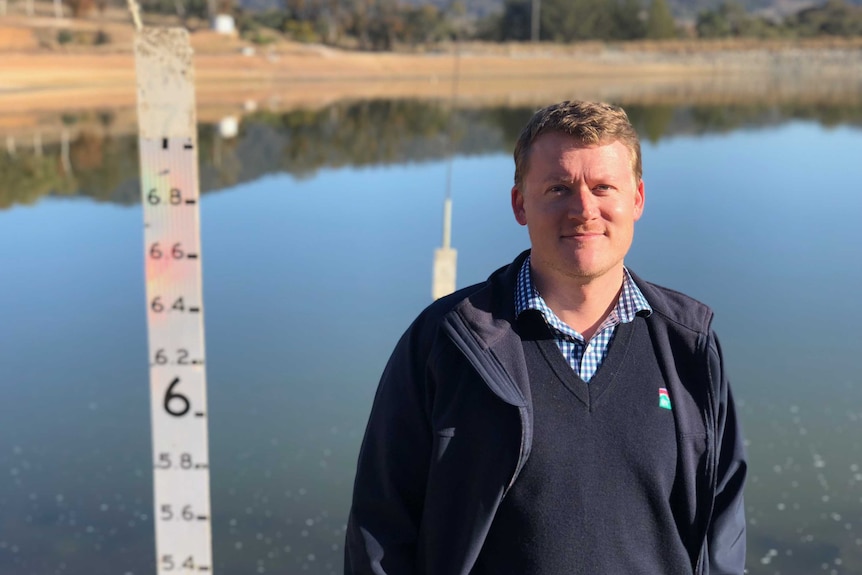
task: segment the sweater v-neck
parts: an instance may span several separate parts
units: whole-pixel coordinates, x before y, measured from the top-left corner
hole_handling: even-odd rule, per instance
[[[585,382],[571,367],[553,337],[541,337],[533,340],[554,372],[566,388],[591,411],[595,410],[602,395],[614,385],[617,375],[627,356],[633,336],[638,325],[643,323],[636,317],[634,321],[617,325],[608,349],[607,355],[589,382]]]

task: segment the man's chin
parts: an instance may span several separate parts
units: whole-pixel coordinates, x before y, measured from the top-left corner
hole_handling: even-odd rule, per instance
[[[557,267],[558,273],[583,282],[587,282],[602,278],[613,272],[617,266],[614,266],[599,262],[587,262],[580,260],[571,260],[573,261],[561,262]]]

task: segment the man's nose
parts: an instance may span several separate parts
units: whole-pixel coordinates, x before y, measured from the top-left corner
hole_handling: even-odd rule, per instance
[[[579,186],[571,195],[568,212],[571,219],[586,221],[594,218],[598,216],[598,200],[591,190],[585,186]]]

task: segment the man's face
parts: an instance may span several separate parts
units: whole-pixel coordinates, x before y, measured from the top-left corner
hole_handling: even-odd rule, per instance
[[[643,181],[635,181],[629,149],[617,141],[606,145],[585,146],[570,136],[556,132],[541,134],[532,145],[522,186],[512,188],[512,206],[517,222],[527,226],[532,246],[532,266],[541,275],[566,276],[587,282],[621,270],[624,257],[632,243],[634,224],[641,216],[644,202]]]

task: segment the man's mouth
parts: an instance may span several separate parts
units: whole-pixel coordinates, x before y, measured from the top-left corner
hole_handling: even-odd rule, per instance
[[[600,237],[604,236],[604,233],[599,231],[577,231],[562,235],[563,238],[580,239],[588,239],[593,238]]]

